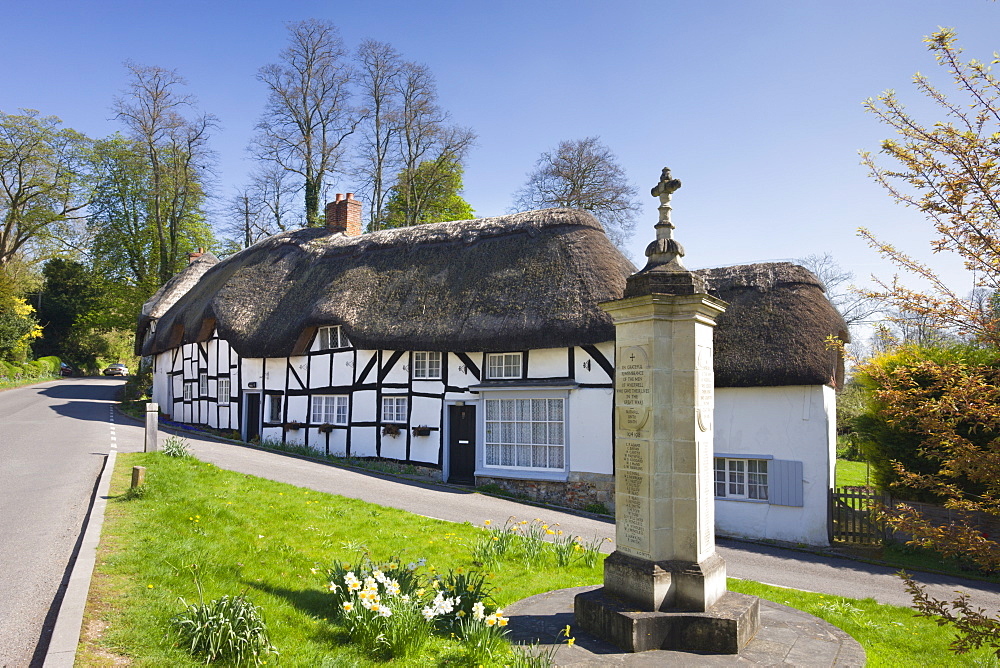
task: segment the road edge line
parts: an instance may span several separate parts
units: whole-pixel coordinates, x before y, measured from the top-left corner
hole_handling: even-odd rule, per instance
[[[59,611],[42,668],[57,668],[70,667],[74,665],[81,634],[85,609],[97,556],[108,497],[108,493],[117,455],[117,448],[111,448],[107,457],[92,504],[82,543],[73,567],[69,582]]]

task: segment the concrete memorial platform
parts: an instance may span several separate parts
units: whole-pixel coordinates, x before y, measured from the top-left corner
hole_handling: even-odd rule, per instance
[[[860,644],[845,632],[825,621],[801,611],[760,598],[760,626],[754,637],[735,654],[670,650],[657,650],[635,653],[626,651],[574,625],[574,599],[599,591],[599,587],[581,587],[547,592],[516,602],[503,610],[509,618],[510,639],[517,644],[539,643],[538,652],[555,649],[554,664],[558,666],[761,666],[786,665],[823,667],[829,666],[865,666],[866,654]],[[564,632],[568,624],[575,643],[569,646]]]

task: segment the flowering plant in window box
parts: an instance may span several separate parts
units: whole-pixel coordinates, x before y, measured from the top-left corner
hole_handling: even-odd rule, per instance
[[[302,426],[301,422],[293,421],[288,422],[284,425],[286,429],[291,431],[295,431],[299,430]]]
[[[333,429],[333,425],[329,423],[324,423],[318,427],[319,432],[324,433],[331,433]]]
[[[412,432],[414,436],[429,436],[431,429],[429,426],[424,425],[420,425],[412,428]]]
[[[398,436],[400,433],[400,428],[398,424],[389,423],[383,425],[382,434],[394,437]]]

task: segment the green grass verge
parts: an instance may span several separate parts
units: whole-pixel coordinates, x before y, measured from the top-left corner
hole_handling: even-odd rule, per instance
[[[198,563],[207,600],[244,592],[262,608],[283,666],[374,665],[346,642],[346,633],[334,621],[322,571],[335,559],[354,562],[363,546],[377,559],[398,555],[404,562],[425,557],[438,571],[473,568],[470,549],[482,530],[469,524],[449,523],[367,503],[227,471],[194,459],[170,459],[161,453],[119,454],[112,482],[101,545],[90,594],[77,666],[107,666],[124,660],[135,666],[197,666],[167,631],[169,619],[183,608],[177,599],[198,600],[190,566]],[[909,609],[767,586],[733,579],[730,587],[802,609],[840,626],[863,643],[872,666],[957,665],[956,657],[945,649],[951,633],[928,620],[915,618]],[[557,567],[551,556],[538,567],[505,560],[490,577],[498,604],[504,605],[542,591],[602,582],[602,565]],[[393,665],[463,665],[462,647],[450,638],[434,637],[419,658]],[[147,466],[145,494],[126,496],[132,465]]]
[[[840,459],[836,461],[836,487],[851,486],[863,486],[869,484],[868,479],[868,465],[864,462],[857,462]]]

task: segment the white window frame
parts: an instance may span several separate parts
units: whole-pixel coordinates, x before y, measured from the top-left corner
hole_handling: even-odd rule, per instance
[[[348,425],[348,397],[344,395],[313,395],[311,403],[311,423],[328,424],[342,426]]]
[[[486,378],[492,380],[498,380],[521,379],[523,376],[523,353],[519,352],[511,353],[491,353],[487,354],[486,372]]]
[[[192,401],[193,397],[193,382],[188,382],[186,381],[182,383],[182,397],[183,401],[188,402]]]
[[[413,379],[436,380],[442,379],[442,353],[434,351],[422,351],[413,353]]]
[[[381,423],[407,424],[407,420],[408,398],[399,396],[382,396],[382,414]]]
[[[268,394],[268,399],[268,417],[267,422],[272,423],[277,423],[282,421],[283,403],[283,395]]]
[[[317,350],[333,350],[346,348],[351,346],[340,324],[333,326],[323,326],[318,328],[317,335]]]
[[[198,384],[199,396],[202,397],[207,397],[209,393],[208,386],[208,376],[207,372],[199,372]]]
[[[228,404],[232,402],[231,389],[231,382],[229,378],[219,378],[217,382],[218,383],[217,396],[217,402],[220,404]]]
[[[714,457],[714,484],[715,498],[757,501],[766,502],[770,500],[769,459]]]
[[[483,400],[484,412],[484,467],[541,471],[565,471],[567,447],[566,398],[538,397],[507,397]]]

